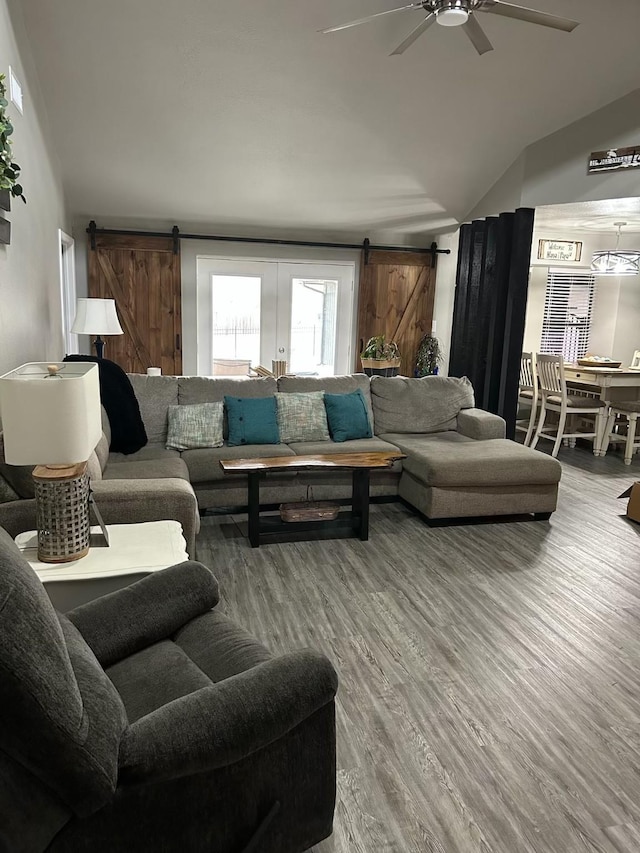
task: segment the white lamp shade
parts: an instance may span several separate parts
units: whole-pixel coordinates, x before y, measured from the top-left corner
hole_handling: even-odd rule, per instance
[[[110,335],[119,335],[123,333],[118,317],[114,299],[83,298],[77,298],[76,315],[71,329],[72,333],[81,334]]]
[[[54,364],[60,371],[56,376],[50,376],[47,363],[28,363],[0,377],[0,413],[4,438],[6,463],[14,465],[37,465],[74,464],[88,460],[102,434],[98,364],[71,362]]]

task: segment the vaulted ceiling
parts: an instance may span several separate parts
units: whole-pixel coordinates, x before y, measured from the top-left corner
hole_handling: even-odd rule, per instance
[[[636,88],[640,77],[640,4],[635,0],[526,0],[526,4],[582,22],[572,35],[491,15],[480,18],[496,49],[480,58],[460,30],[433,27],[402,57],[387,56],[420,19],[419,12],[398,13],[350,30],[322,36],[317,30],[401,4],[390,0],[77,0],[21,0],[20,6],[48,110],[49,125],[61,164],[69,209],[73,216],[98,219],[99,224],[179,224],[181,228],[212,229],[231,234],[284,236],[419,241],[463,218],[526,146]]]

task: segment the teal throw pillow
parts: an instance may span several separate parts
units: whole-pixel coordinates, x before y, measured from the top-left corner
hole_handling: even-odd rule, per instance
[[[229,430],[228,441],[228,446],[238,446],[256,444],[280,444],[280,438],[277,421],[276,402],[274,396],[262,398],[243,398],[224,396],[224,403],[227,410]]]
[[[286,443],[309,441],[329,441],[330,438],[324,401],[324,391],[300,393],[276,393],[278,424],[281,442]]]
[[[351,393],[345,394],[331,394],[325,393],[324,399],[330,433],[334,442],[343,442],[348,440],[373,437],[365,399],[360,389]]]
[[[189,405],[169,405],[168,410],[168,431],[166,443],[166,447],[181,451],[195,448],[218,447],[223,445],[223,402],[214,402]]]

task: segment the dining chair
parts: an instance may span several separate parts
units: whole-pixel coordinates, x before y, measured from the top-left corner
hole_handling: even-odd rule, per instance
[[[563,439],[592,438],[594,455],[600,455],[608,411],[608,404],[599,399],[568,392],[564,369],[564,361],[562,357],[544,354],[536,354],[536,368],[540,397],[540,412],[537,428],[530,447],[535,448],[540,438],[555,440],[551,456],[556,457],[561,443]],[[591,414],[595,415],[595,432],[566,432],[565,427],[568,415]],[[548,411],[559,414],[558,424],[545,430],[544,425]]]
[[[640,411],[640,400],[610,403],[610,413],[607,421],[600,455],[604,456],[608,449],[610,442],[619,442],[625,444],[625,450],[624,461],[625,465],[631,465],[634,451],[640,447],[640,436],[636,437],[637,422]],[[626,435],[614,433],[618,418],[626,418],[627,430]]]
[[[536,353],[523,352],[521,358],[518,403],[523,403],[531,407],[529,419],[516,422],[516,430],[525,432],[524,445],[529,446],[533,433],[537,415],[539,396],[538,382],[536,370]]]

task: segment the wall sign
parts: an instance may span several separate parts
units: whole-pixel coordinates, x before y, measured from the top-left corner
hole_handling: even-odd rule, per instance
[[[589,174],[602,172],[619,171],[629,168],[635,168],[640,167],[640,144],[639,146],[611,149],[604,151],[593,152],[590,156],[588,170]]]
[[[538,249],[538,260],[574,262],[579,262],[581,259],[583,243],[574,241],[562,241],[556,240],[540,239]]]

